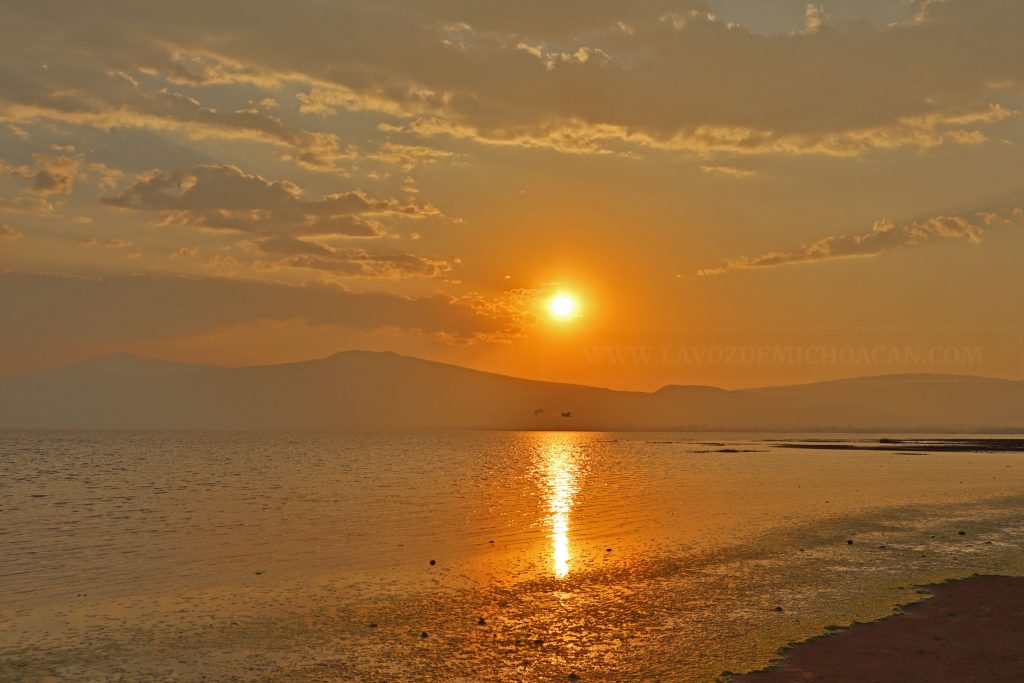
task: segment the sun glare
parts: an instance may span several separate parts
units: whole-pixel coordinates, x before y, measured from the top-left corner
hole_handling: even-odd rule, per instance
[[[554,318],[561,319],[567,319],[575,316],[578,311],[578,304],[576,300],[572,295],[565,293],[559,293],[549,301],[548,306],[549,312]]]

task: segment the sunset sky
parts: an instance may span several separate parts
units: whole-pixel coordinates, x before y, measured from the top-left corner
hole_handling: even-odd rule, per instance
[[[0,378],[116,351],[229,366],[316,358],[346,349],[387,350],[515,375],[639,390],[683,382],[738,387],[896,372],[949,372],[1024,379],[1024,117],[1024,4],[1017,0],[645,0],[319,0],[200,2],[9,0],[0,8]],[[569,316],[552,316],[548,303],[562,292],[578,306]]]

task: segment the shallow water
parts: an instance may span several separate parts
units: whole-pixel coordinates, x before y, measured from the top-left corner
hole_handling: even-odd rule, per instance
[[[761,668],[785,643],[819,634],[826,625],[876,618],[917,596],[914,585],[979,572],[1024,573],[1024,453],[909,452],[905,445],[889,444],[893,450],[789,449],[775,436],[559,433],[226,433],[0,432],[0,680],[523,680],[673,680],[713,680],[723,672]]]

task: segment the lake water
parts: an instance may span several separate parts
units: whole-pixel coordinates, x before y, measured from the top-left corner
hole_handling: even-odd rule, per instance
[[[905,443],[870,451],[841,449],[870,439],[862,435],[815,450],[787,448],[796,436],[562,433],[262,433],[0,432],[0,680],[369,680],[569,680],[711,681],[723,672],[761,668],[785,643],[817,635],[827,626],[877,618],[920,595],[916,585],[976,573],[1024,573],[1024,452],[915,452]]]

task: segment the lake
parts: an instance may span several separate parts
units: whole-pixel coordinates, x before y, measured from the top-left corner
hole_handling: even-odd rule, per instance
[[[569,680],[705,681],[766,665],[783,645],[820,634],[828,626],[878,618],[921,596],[917,585],[982,572],[1024,575],[1024,452],[944,452],[913,435],[910,442],[879,444],[877,436],[540,432],[320,433],[80,432],[0,432],[0,680]]]

